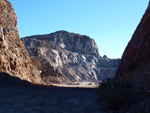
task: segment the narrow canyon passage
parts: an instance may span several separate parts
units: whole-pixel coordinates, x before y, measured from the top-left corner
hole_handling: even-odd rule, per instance
[[[2,87],[1,85],[0,90],[0,113],[101,113],[97,105],[95,98],[96,96],[95,89],[79,88],[63,88],[53,87],[29,86],[31,87],[25,86],[11,86],[13,87],[8,86]]]

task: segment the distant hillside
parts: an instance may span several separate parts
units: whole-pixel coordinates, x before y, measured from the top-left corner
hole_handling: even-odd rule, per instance
[[[41,35],[26,37],[21,39],[23,42],[32,60],[33,64],[36,64],[39,70],[41,70],[42,79],[48,83],[52,82],[54,83],[85,82],[94,82],[96,83],[101,80],[104,80],[109,77],[113,79],[116,69],[117,65],[119,61],[118,59],[110,59],[106,57],[104,57],[104,58],[100,56],[98,48],[94,40],[87,36],[73,33],[70,33],[66,31],[57,31],[57,32],[45,35]]]

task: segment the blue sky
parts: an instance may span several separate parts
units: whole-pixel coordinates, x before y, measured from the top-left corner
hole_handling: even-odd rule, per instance
[[[18,19],[18,26],[20,37],[23,37],[32,35],[43,34],[48,34],[60,30],[64,30],[89,36],[95,40],[99,48],[100,56],[106,55],[110,58],[121,58],[123,52],[128,43],[132,36],[144,13],[148,5],[149,0],[92,0],[7,0],[12,3],[17,15]]]

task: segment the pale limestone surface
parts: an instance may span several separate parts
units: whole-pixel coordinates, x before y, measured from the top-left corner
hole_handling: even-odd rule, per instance
[[[98,47],[93,39],[87,36],[73,33],[70,33],[66,31],[57,31],[57,32],[45,35],[30,36],[21,39],[25,45],[28,52],[34,64],[38,66],[38,69],[42,71],[41,73],[42,75],[43,80],[47,83],[60,83],[64,84],[72,82],[90,82],[97,83],[102,80],[106,80],[108,78],[113,78],[116,70],[119,59],[110,59],[106,57],[101,57],[99,53]]]

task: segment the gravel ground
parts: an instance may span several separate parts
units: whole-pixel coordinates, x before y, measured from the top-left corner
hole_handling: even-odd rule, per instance
[[[94,89],[86,88],[70,88],[56,87],[52,87],[32,86],[0,86],[0,113],[102,113],[99,109],[95,100],[95,91]]]

